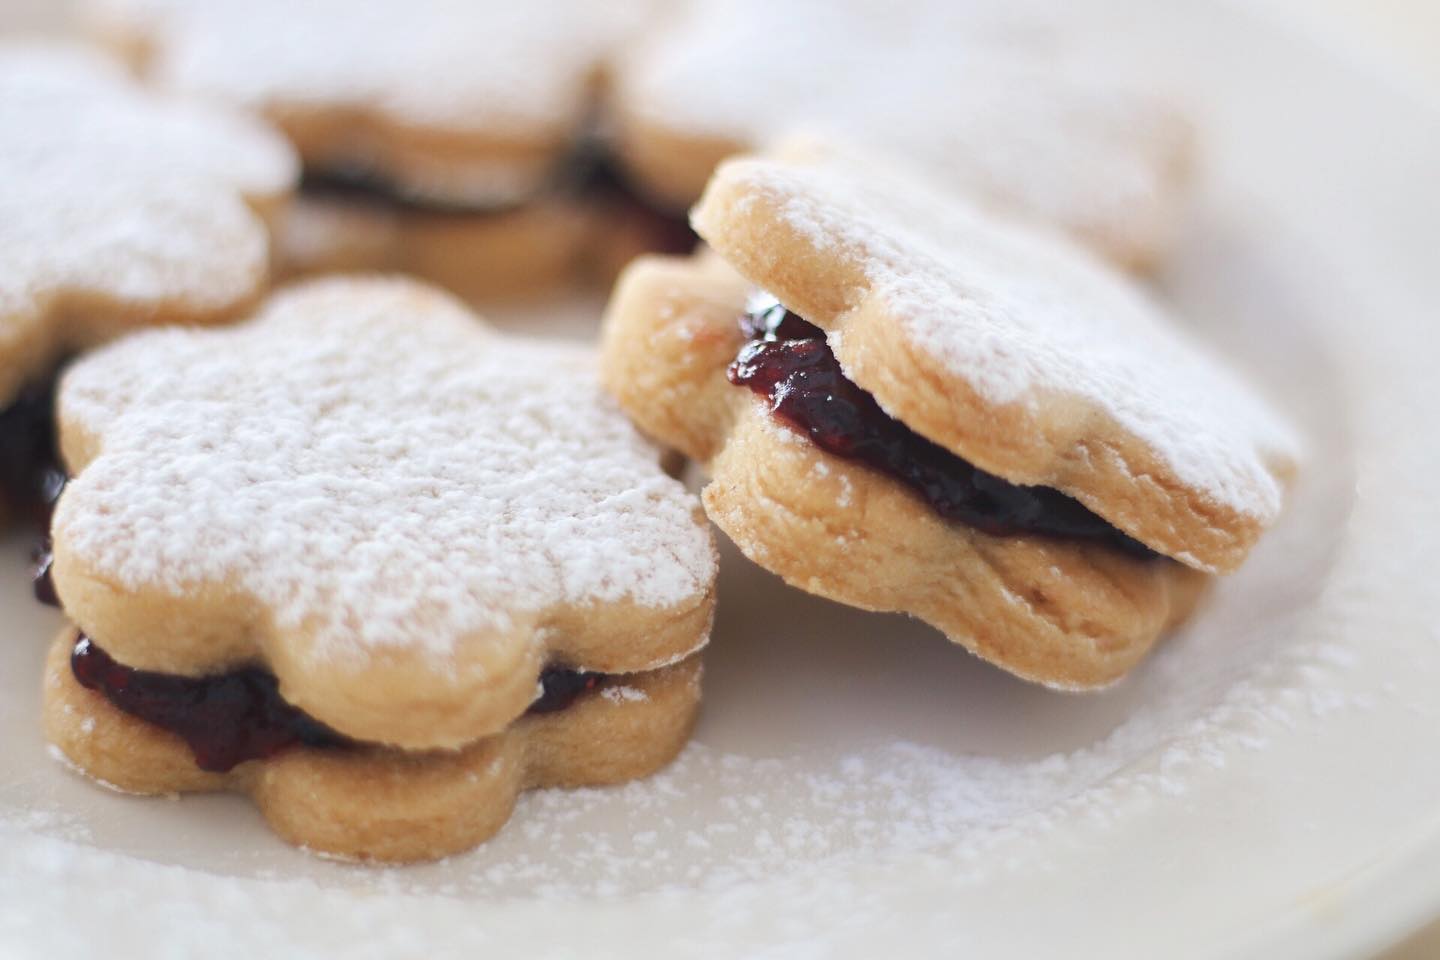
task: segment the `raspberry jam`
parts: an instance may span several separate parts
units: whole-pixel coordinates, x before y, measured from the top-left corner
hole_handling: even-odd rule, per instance
[[[224,773],[244,761],[268,757],[297,744],[318,747],[346,746],[350,741],[282,700],[275,677],[253,667],[210,677],[194,678],[131,669],[120,664],[81,634],[72,652],[71,665],[76,680],[84,687],[98,692],[122,711],[175,734],[186,741],[200,770]]]
[[[690,226],[687,215],[659,207],[637,190],[612,153],[599,146],[589,145],[577,149],[569,159],[562,177],[562,190],[584,202],[619,215],[629,233],[644,250],[657,253],[682,254],[692,252],[699,242],[698,236]]]
[[[746,386],[767,399],[773,415],[807,434],[818,447],[834,455],[858,461],[907,485],[946,520],[966,524],[992,536],[1034,534],[1104,543],[1136,556],[1154,556],[1153,552],[1062,492],[1043,486],[1018,486],[986,472],[921,436],[883,411],[874,397],[846,378],[822,330],[777,303],[747,314],[740,323],[749,340],[726,371],[731,383]]]
[[[267,758],[293,746],[332,748],[351,746],[355,743],[282,699],[276,678],[262,669],[246,668],[214,676],[194,678],[134,669],[120,665],[82,633],[71,652],[71,667],[76,680],[83,686],[101,694],[119,710],[180,736],[188,745],[200,770],[225,773],[244,761]],[[528,713],[553,713],[564,709],[599,684],[605,675],[554,668],[545,670],[539,681],[543,691],[529,708]]]
[[[52,577],[53,555],[50,540],[47,536],[34,550],[32,557],[33,573],[32,587],[34,598],[43,605],[59,608],[61,604]]]
[[[53,377],[24,387],[8,408],[0,412],[0,510],[40,526],[47,526],[51,510],[65,481],[65,472],[60,465],[54,421],[54,396],[57,377]]]
[[[599,673],[550,668],[542,672],[540,679],[541,694],[530,705],[527,712],[531,714],[547,714],[561,711],[569,707],[582,695],[596,689],[605,676]]]

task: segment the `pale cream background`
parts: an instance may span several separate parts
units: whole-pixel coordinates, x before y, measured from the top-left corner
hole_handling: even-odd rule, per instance
[[[1268,6],[1323,36],[1329,42],[1355,56],[1371,60],[1376,66],[1429,98],[1440,100],[1440,3],[1435,0],[1263,0],[1258,6]]]
[[[1347,56],[1366,63],[1409,92],[1440,106],[1440,0],[1263,0],[1280,16],[1291,19],[1321,41]],[[1377,960],[1435,960],[1440,957],[1440,920],[1431,926]]]

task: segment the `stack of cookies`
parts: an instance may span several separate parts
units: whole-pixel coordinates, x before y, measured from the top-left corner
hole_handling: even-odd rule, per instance
[[[1175,105],[1086,52],[1082,29],[1010,4],[747,3],[546,3],[95,0],[87,21],[94,49],[0,46],[0,394],[0,521],[35,524],[47,542],[35,592],[66,615],[45,666],[44,731],[60,754],[87,776],[130,792],[242,791],[288,841],[331,855],[396,863],[451,855],[493,835],[526,788],[609,784],[649,774],[677,756],[693,730],[716,597],[715,525],[747,557],[799,589],[866,610],[905,611],[1004,671],[1060,689],[1095,689],[1118,681],[1197,607],[1212,576],[1233,572],[1280,511],[1298,446],[1285,422],[1140,287],[1132,272],[1162,260],[1185,194],[1194,136]],[[606,286],[619,274],[593,343],[547,344],[482,319],[489,303]],[[691,487],[676,479],[682,456],[698,466]]]
[[[333,272],[404,271],[479,302],[539,294],[573,282],[613,279],[619,256],[656,248],[685,249],[691,241],[682,216],[657,215],[628,193],[597,147],[598,104],[607,67],[655,15],[656,0],[623,0],[602,4],[573,0],[508,5],[444,0],[405,3],[325,0],[298,5],[284,0],[108,0],[95,6],[94,33],[153,84],[241,107],[267,118],[293,142],[304,166],[299,198],[277,234],[277,262],[284,278]]]

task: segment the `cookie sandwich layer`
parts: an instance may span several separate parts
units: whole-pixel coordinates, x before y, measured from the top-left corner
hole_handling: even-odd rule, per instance
[[[710,477],[701,496],[711,520],[753,561],[805,591],[868,610],[906,612],[925,620],[979,656],[1027,679],[1066,689],[1096,688],[1113,682],[1134,666],[1163,634],[1191,613],[1208,577],[1173,560],[1109,545],[1101,539],[1067,538],[1012,531],[999,535],[945,517],[916,489],[854,457],[832,453],[772,412],[772,400],[731,382],[728,372],[752,342],[743,328],[756,288],[708,250],[690,258],[642,257],[620,279],[603,327],[604,381],[644,431],[706,466]]]
[[[76,632],[64,630],[53,643],[46,665],[44,723],[47,738],[83,773],[117,789],[144,795],[228,791],[249,794],[276,832],[293,844],[330,856],[397,863],[433,859],[464,851],[488,839],[505,824],[520,793],[534,788],[606,785],[648,775],[671,761],[687,741],[699,708],[702,667],[698,655],[669,667],[628,676],[607,677],[560,709],[533,709],[502,731],[455,750],[409,751],[351,741],[312,729],[307,740],[221,769],[205,769],[182,737],[120,708],[101,691],[87,687],[80,676],[93,682],[94,664],[75,670]]]
[[[270,301],[254,318],[224,330],[167,331],[138,336],[84,357],[66,372],[59,395],[61,446],[71,477],[56,510],[48,584],[85,643],[72,671],[114,714],[156,729],[197,772],[218,774],[301,754],[463,755],[490,738],[517,736],[571,687],[587,702],[635,681],[696,673],[714,611],[715,552],[697,500],[662,469],[660,450],[640,436],[598,387],[592,357],[584,349],[501,336],[447,295],[407,280],[334,280],[296,287]],[[176,702],[209,701],[211,691],[232,691],[242,703],[207,707],[276,721],[202,743],[208,715],[178,719]],[[672,695],[645,764],[670,755],[698,700],[695,694]],[[90,755],[71,757],[102,779],[142,789]],[[511,785],[564,781],[569,774],[528,774],[520,758]],[[604,770],[650,769],[611,753]],[[577,705],[560,713],[591,717]]]
[[[439,0],[408,3],[401,17],[390,0],[324,1],[298,6],[277,0],[241,4],[220,0],[91,0],[93,27],[157,86],[240,104],[266,116],[292,138],[307,171],[301,201],[280,230],[280,267],[290,277],[333,272],[406,271],[474,300],[520,295],[586,280],[612,280],[611,249],[638,241],[650,247],[674,233],[632,196],[586,190],[577,180],[611,52],[624,46],[655,9],[651,0],[631,0],[601,5],[567,2],[507,6]],[[274,37],[286,36],[285,51],[276,50]]]
[[[1189,615],[1210,574],[1234,569],[1277,512],[1297,447],[1286,425],[1257,396],[1124,279],[1056,237],[989,216],[923,181],[810,142],[722,164],[691,220],[712,249],[689,259],[641,259],[621,279],[607,314],[603,349],[605,382],[644,431],[707,465],[713,478],[701,495],[711,519],[752,559],[803,589],[863,608],[912,613],[980,655],[1026,678],[1065,688],[1103,687],[1133,667],[1164,633]],[[760,289],[774,296],[755,313],[751,300]]]
[[[823,450],[840,457],[856,460],[909,486],[945,519],[966,524],[992,536],[1032,534],[1102,543],[1139,556],[1154,556],[1153,552],[1064,494],[1050,488],[1018,486],[978,469],[887,415],[870,395],[846,378],[822,331],[763,294],[739,322],[748,341],[726,371],[730,382],[749,388],[766,400],[774,417],[798,429]]]
[[[609,283],[631,256],[650,251],[684,252],[694,247],[695,238],[684,219],[649,207],[594,149],[581,149],[565,162],[548,184],[524,200],[487,207],[406,194],[381,181],[353,174],[309,173],[279,236],[280,260],[287,276],[299,277],[338,272],[403,271],[426,279],[474,302],[587,283]]]

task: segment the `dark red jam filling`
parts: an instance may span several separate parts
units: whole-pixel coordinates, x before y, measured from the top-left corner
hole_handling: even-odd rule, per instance
[[[526,711],[531,714],[547,714],[561,711],[569,707],[582,695],[596,689],[604,678],[604,674],[555,668],[548,668],[541,673],[540,680],[541,692]]]
[[[646,249],[661,253],[689,253],[699,241],[684,214],[658,208],[637,191],[615,162],[609,151],[589,143],[578,146],[558,171],[550,188],[555,194],[621,211],[633,229],[641,236]],[[325,197],[354,203],[379,204],[419,213],[444,216],[469,216],[506,213],[521,204],[486,206],[452,202],[405,192],[381,176],[358,169],[305,170],[300,189],[313,197]]]
[[[340,747],[352,742],[281,699],[276,678],[263,670],[248,668],[210,677],[193,678],[132,669],[119,664],[82,634],[72,651],[71,667],[79,684],[100,693],[120,710],[177,735],[186,741],[198,766],[205,771],[226,772],[244,761],[268,757],[297,744],[318,747]]]
[[[83,687],[98,692],[122,711],[175,734],[185,740],[200,770],[223,773],[246,761],[266,758],[297,745],[320,748],[352,747],[356,743],[283,700],[275,677],[262,669],[246,668],[215,676],[195,678],[138,670],[121,665],[82,634],[71,651],[72,674]],[[605,675],[554,668],[543,671],[540,680],[542,691],[530,707],[528,713],[553,713],[569,707],[577,698],[598,686]]]
[[[47,537],[35,547],[32,558],[34,572],[32,585],[33,595],[38,602],[48,606],[59,608],[61,604],[52,578],[53,554],[50,539]]]
[[[620,212],[643,241],[644,248],[652,253],[683,254],[691,252],[699,244],[699,237],[693,230],[685,213],[662,208],[645,196],[619,166],[612,152],[598,145],[588,145],[578,148],[568,161],[562,180],[567,193]]]
[[[741,328],[749,339],[727,371],[730,380],[767,398],[773,415],[807,434],[822,450],[861,462],[908,485],[947,520],[966,524],[993,536],[1033,534],[1103,543],[1139,557],[1155,556],[1152,551],[1055,488],[1016,485],[986,472],[918,434],[883,411],[874,397],[846,378],[822,330],[778,304],[745,315]]]
[[[8,513],[39,526],[48,526],[49,517],[66,477],[59,460],[54,418],[54,396],[57,376],[23,387],[10,406],[0,412],[0,504]]]

